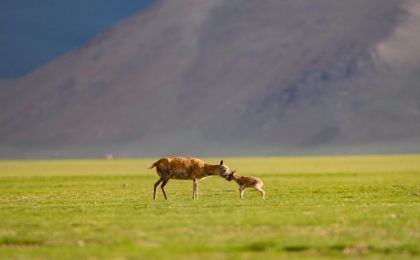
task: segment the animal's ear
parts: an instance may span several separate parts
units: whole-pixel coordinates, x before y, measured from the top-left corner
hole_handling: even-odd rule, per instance
[[[236,170],[233,170],[231,174],[234,175],[236,172]]]
[[[223,160],[220,161],[220,166],[224,165],[223,164]]]

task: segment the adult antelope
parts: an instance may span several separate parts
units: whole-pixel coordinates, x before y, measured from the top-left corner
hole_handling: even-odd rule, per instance
[[[156,200],[156,190],[160,183],[161,185],[161,189],[166,200],[167,196],[164,188],[170,179],[193,180],[193,199],[198,199],[198,180],[214,175],[225,176],[229,171],[229,167],[223,164],[223,159],[219,165],[213,165],[205,163],[202,160],[194,158],[176,157],[171,158],[162,158],[151,165],[147,168],[150,169],[156,167],[156,171],[160,178],[154,185],[153,199]]]

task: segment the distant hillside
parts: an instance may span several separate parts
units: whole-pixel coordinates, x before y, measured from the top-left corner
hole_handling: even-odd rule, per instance
[[[0,82],[0,157],[67,157],[100,156],[110,153],[120,156],[201,155],[236,155],[416,152],[420,151],[420,72],[420,45],[414,43],[420,41],[420,3],[391,0],[359,0],[347,1],[325,0],[271,0],[261,1],[227,0],[210,1],[168,0],[159,2],[100,35],[84,46],[49,63],[30,74],[15,81]]]
[[[0,5],[0,78],[17,78],[31,71],[35,68],[70,50],[79,47],[80,45],[119,21],[136,12],[147,7],[154,0],[146,0],[126,1],[122,4],[121,0],[77,0],[67,1],[61,0],[47,1],[3,0]]]

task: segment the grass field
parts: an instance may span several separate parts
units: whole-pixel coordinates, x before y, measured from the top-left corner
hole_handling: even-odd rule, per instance
[[[154,159],[131,160],[21,161],[0,161],[0,258],[48,258],[73,259],[77,257],[86,258],[210,258],[303,258],[353,256],[365,256],[375,258],[420,258],[420,155],[400,156],[379,156],[260,158],[223,158],[225,163],[240,174],[257,176],[264,180],[267,198],[263,201],[256,191],[246,190],[244,200],[239,200],[238,186],[219,177],[208,178],[199,182],[199,201],[191,200],[192,181],[171,180],[166,187],[169,200],[165,201],[159,189],[157,201],[152,200],[153,183],[158,179],[154,170],[144,170]],[[221,158],[214,159],[208,158],[208,162],[217,163]]]

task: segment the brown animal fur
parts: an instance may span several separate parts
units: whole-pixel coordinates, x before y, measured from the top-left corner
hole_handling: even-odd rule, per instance
[[[164,189],[165,186],[170,179],[193,180],[193,199],[198,199],[198,180],[214,175],[219,175],[224,176],[229,172],[229,168],[225,165],[223,165],[223,159],[219,165],[213,165],[205,163],[202,160],[194,158],[176,157],[171,158],[162,158],[151,165],[147,168],[150,169],[156,167],[157,174],[161,177],[154,185],[153,199],[156,199],[156,190],[161,182],[161,188],[164,195],[165,199],[167,199],[166,193]]]
[[[234,180],[239,186],[240,197],[242,200],[244,192],[246,188],[253,188],[259,191],[264,199],[265,197],[265,191],[262,189],[263,183],[261,179],[251,176],[241,176],[237,174],[236,175],[236,171],[232,171],[232,172],[224,176],[226,180],[230,181]]]

